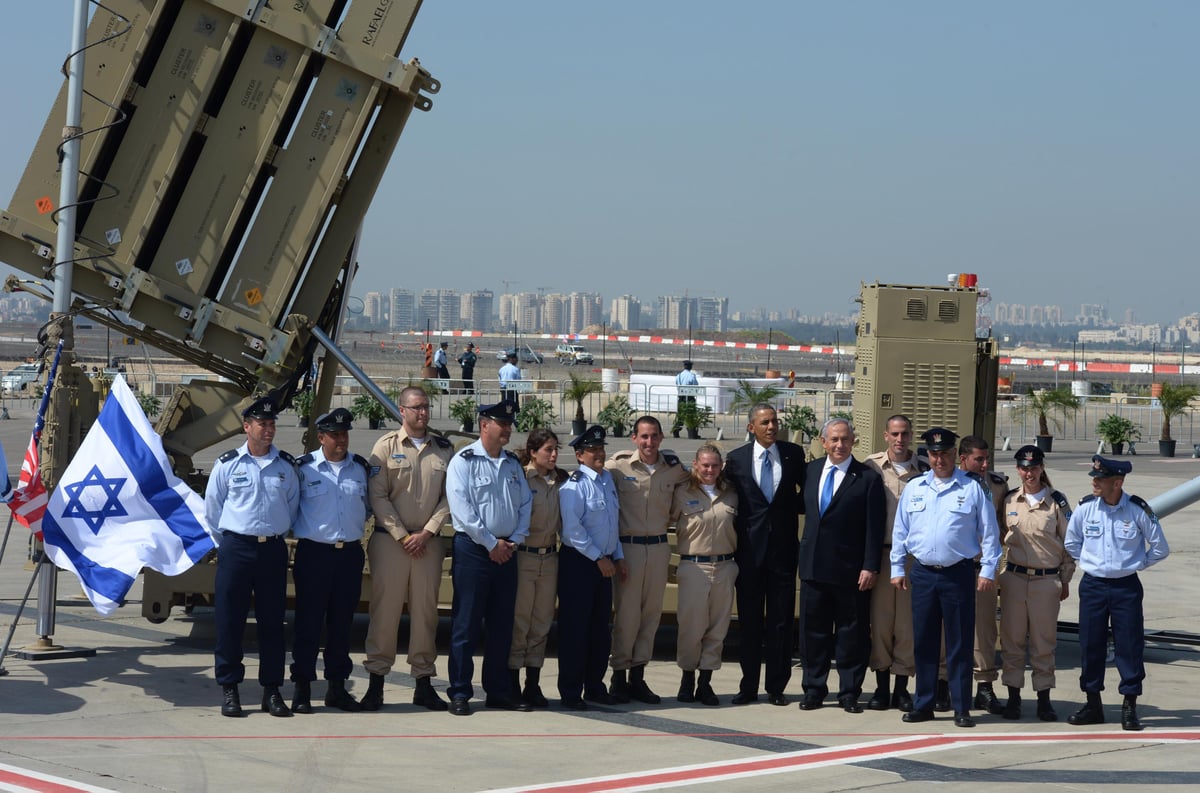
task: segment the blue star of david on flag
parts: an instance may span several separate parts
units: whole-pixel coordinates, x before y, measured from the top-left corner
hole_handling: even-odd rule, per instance
[[[98,466],[93,466],[83,480],[63,486],[69,497],[62,516],[80,518],[95,534],[99,533],[107,517],[127,516],[128,513],[119,501],[119,495],[126,478],[107,479],[103,475]],[[102,497],[104,503],[98,504]],[[100,506],[89,509],[96,504]],[[96,493],[96,488],[102,492]]]
[[[75,573],[93,605],[102,614],[111,614],[122,602],[143,568],[151,568],[171,577],[183,573],[215,547],[205,523],[203,498],[173,474],[161,442],[123,377],[117,376],[99,417],[78,449],[49,500],[43,520],[44,543],[48,556],[58,567]]]

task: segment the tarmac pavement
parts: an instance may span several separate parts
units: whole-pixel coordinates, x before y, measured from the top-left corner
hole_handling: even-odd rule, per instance
[[[252,791],[435,790],[650,790],[676,786],[739,791],[880,789],[912,791],[934,784],[1001,784],[1006,790],[1197,789],[1200,781],[1200,655],[1195,646],[1155,641],[1153,631],[1196,632],[1200,584],[1192,572],[1199,547],[1200,506],[1191,506],[1162,521],[1173,554],[1142,576],[1146,592],[1148,678],[1138,707],[1147,729],[1140,733],[1121,732],[1115,668],[1109,671],[1105,725],[1075,729],[1064,722],[1084,699],[1078,689],[1078,644],[1069,633],[1060,634],[1055,702],[1061,721],[1047,725],[1034,719],[1031,689],[1021,722],[978,713],[976,729],[956,729],[947,714],[920,725],[903,724],[897,711],[846,714],[831,703],[810,713],[799,711],[799,669],[792,678],[790,707],[728,705],[739,676],[733,653],[713,678],[721,707],[680,704],[673,697],[679,681],[669,627],[660,631],[657,658],[647,669],[647,682],[664,698],[660,706],[628,705],[564,712],[554,699],[557,665],[549,658],[541,680],[552,707],[530,714],[486,710],[477,698],[475,715],[461,719],[411,706],[412,680],[402,659],[388,679],[382,712],[347,714],[318,707],[316,714],[279,720],[257,710],[261,689],[251,681],[240,688],[249,717],[230,720],[219,715],[220,690],[212,674],[213,621],[211,609],[199,608],[155,625],[140,617],[140,582],[114,617],[102,618],[77,596],[78,586],[60,574],[54,640],[64,646],[95,650],[94,658],[33,661],[8,655],[0,682],[0,790]],[[1200,474],[1200,459],[1135,456],[1126,489],[1148,499]],[[27,531],[17,524],[0,567],[0,630],[7,633],[31,574],[25,565]],[[1054,484],[1074,502],[1091,490],[1087,473],[1095,444],[1057,444],[1046,465]],[[0,422],[0,433],[15,480],[32,419],[13,410],[14,421]],[[25,648],[37,638],[32,610],[17,625],[13,649]],[[279,445],[298,452],[300,430],[280,422]],[[247,681],[256,680],[253,628],[247,633]],[[361,663],[365,616],[356,620],[354,659]],[[689,462],[698,441],[665,442]],[[355,431],[351,448],[368,449],[378,433]],[[998,467],[1016,481],[1010,452],[997,452]],[[356,696],[365,691],[367,674],[359,666],[350,683]],[[1074,587],[1061,618],[1072,622],[1078,613]],[[434,686],[444,691],[446,664],[442,656]],[[325,684],[316,683],[313,701],[319,704]]]

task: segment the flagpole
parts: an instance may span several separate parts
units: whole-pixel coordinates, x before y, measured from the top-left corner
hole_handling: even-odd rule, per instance
[[[15,615],[4,643],[3,648],[0,652],[0,676],[4,676],[8,674],[8,670],[4,668],[4,662],[7,655],[20,618],[27,603],[34,584],[38,577],[41,566],[39,563],[34,566],[32,575],[21,602]]]
[[[5,531],[3,540],[0,544],[0,562],[2,562],[15,518],[15,514],[10,511],[10,517]]]

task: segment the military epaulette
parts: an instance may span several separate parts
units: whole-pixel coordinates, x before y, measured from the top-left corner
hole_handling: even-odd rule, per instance
[[[1072,513],[1067,497],[1059,491],[1055,490],[1051,490],[1051,496],[1060,509],[1064,512],[1066,517],[1069,518]]]
[[[1008,480],[1007,475],[993,471],[988,471],[988,477],[998,484],[1007,484]]]
[[[1018,492],[1023,488],[1017,487],[1008,490],[1005,495],[1006,500]]]
[[[983,476],[976,472],[970,471],[964,471],[965,475],[981,485],[986,484]]]
[[[1152,508],[1145,500],[1138,496],[1130,494],[1129,498],[1131,502],[1143,509],[1152,520],[1157,521],[1158,519]]]
[[[437,435],[432,435],[433,438],[438,447],[445,449],[446,448],[453,448],[453,442],[449,439],[443,436]]]
[[[308,453],[299,458],[295,462],[297,464],[302,466],[310,464],[315,459],[312,453]]]
[[[568,480],[573,482],[577,482],[581,480],[583,475],[580,470],[577,469],[569,475]]]
[[[663,452],[662,455],[665,462],[671,466],[676,466],[681,464],[680,458],[676,454],[669,452]]]
[[[369,476],[371,473],[371,467],[369,461],[359,454],[353,454],[352,457],[353,461],[363,467]]]
[[[459,454],[462,458],[472,458],[476,455],[474,449],[469,446],[463,449]]]
[[[238,457],[238,450],[234,449],[228,451],[220,456],[218,460],[223,463],[230,462]]]
[[[290,464],[294,466],[297,462],[295,458],[289,453],[282,450],[278,450],[278,455],[281,459]]]
[[[1079,506],[1085,504],[1095,499],[1097,495],[1091,494],[1080,499]]]
[[[514,452],[507,449],[503,450],[506,457],[515,461],[519,462],[519,456]]]
[[[613,454],[610,459],[614,460],[622,460],[631,458],[637,454],[637,450],[629,449],[624,449]]]

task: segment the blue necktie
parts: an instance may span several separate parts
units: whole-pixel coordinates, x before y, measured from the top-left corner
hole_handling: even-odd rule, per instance
[[[769,451],[763,451],[760,473],[760,487],[768,502],[772,501],[774,491],[773,470],[773,465]]]
[[[831,501],[834,490],[834,479],[836,470],[836,466],[829,466],[827,476],[819,500],[819,509],[821,516],[825,513]]]

